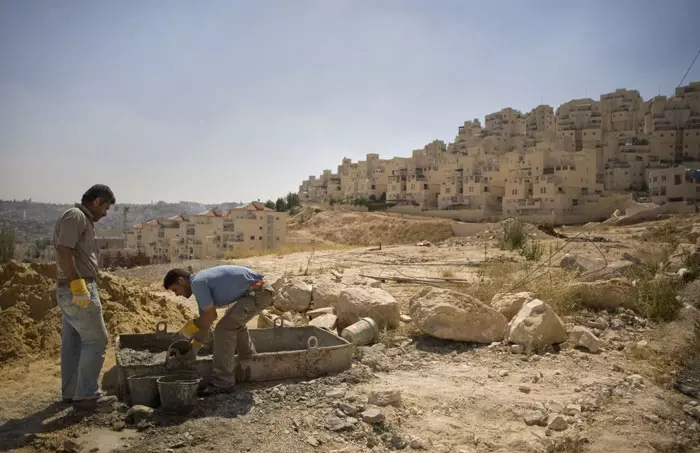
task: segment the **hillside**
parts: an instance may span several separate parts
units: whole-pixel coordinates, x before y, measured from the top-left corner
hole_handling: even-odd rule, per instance
[[[341,244],[352,245],[406,244],[424,241],[439,242],[452,236],[451,221],[438,219],[422,219],[391,214],[334,210],[326,210],[322,208],[305,206],[296,214],[290,218],[289,226],[290,234],[316,238]]]

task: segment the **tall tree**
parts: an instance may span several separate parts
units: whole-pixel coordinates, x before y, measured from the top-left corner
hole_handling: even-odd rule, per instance
[[[286,197],[287,209],[291,209],[296,206],[300,206],[300,202],[298,194],[290,192],[289,192]]]
[[[272,209],[275,209],[276,207],[276,203],[271,200],[267,200],[265,204],[265,207]]]
[[[284,198],[280,197],[281,198],[278,198],[275,204],[275,208],[277,212],[285,212],[287,209],[287,203],[286,203]]]

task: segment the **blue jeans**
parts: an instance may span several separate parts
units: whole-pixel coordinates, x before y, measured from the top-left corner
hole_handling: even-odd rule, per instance
[[[69,287],[57,286],[57,301],[62,313],[61,373],[62,377],[62,398],[77,400],[95,398],[99,396],[99,377],[105,358],[105,354],[108,338],[103,318],[97,283],[92,282],[87,284],[90,296],[90,303],[87,307],[82,308],[72,303],[72,293]]]

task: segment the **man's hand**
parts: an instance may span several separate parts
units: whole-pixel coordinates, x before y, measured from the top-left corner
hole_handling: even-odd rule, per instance
[[[195,322],[195,320],[190,320],[180,329],[179,334],[183,336],[188,339],[191,339],[196,333],[200,331],[200,329]]]
[[[70,281],[70,288],[73,295],[72,303],[82,308],[86,308],[90,303],[90,297],[88,288],[84,279],[80,278],[75,280]]]

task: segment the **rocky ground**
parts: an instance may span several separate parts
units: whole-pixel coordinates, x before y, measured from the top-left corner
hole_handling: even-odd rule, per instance
[[[544,249],[540,259],[528,262],[517,252],[501,250],[502,225],[490,225],[474,236],[429,244],[355,249],[252,258],[240,261],[279,280],[280,296],[267,317],[280,316],[292,323],[311,323],[306,315],[293,314],[328,305],[337,323],[345,324],[370,313],[386,326],[377,344],[356,348],[352,368],[340,374],[316,379],[241,384],[236,393],[201,399],[190,416],[173,417],[145,408],[114,407],[114,411],[77,420],[70,409],[54,404],[59,392],[59,363],[57,359],[15,362],[0,369],[6,383],[0,391],[0,451],[191,452],[220,451],[280,452],[356,452],[410,450],[442,452],[700,452],[700,408],[697,401],[697,369],[692,369],[697,357],[698,285],[692,279],[692,226],[696,219],[690,217],[627,227],[594,227],[557,230],[569,238],[554,238],[531,227],[529,232]],[[157,292],[168,265],[124,271],[121,275]],[[672,322],[651,316],[650,300],[663,301],[670,286],[681,310]],[[110,350],[106,370],[114,367],[114,352]],[[654,263],[654,276],[643,273]]]

